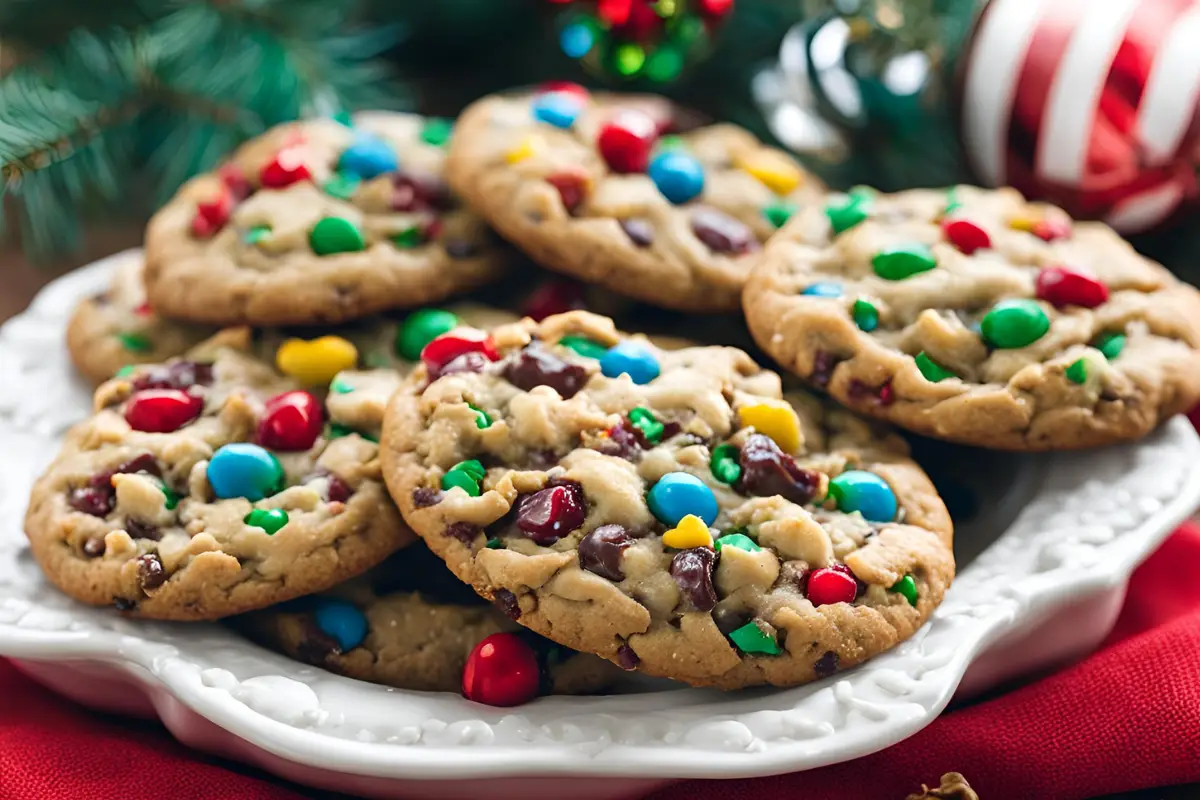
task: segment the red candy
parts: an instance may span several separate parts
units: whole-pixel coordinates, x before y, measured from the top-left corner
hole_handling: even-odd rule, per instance
[[[844,602],[848,603],[853,602],[857,595],[857,583],[849,570],[840,566],[836,567],[821,568],[813,571],[808,578],[807,589],[807,598],[816,606]]]
[[[244,199],[251,194],[252,188],[242,171],[236,164],[230,163],[221,167],[218,171],[218,175],[233,196],[235,200]]]
[[[1097,278],[1082,271],[1063,266],[1041,268],[1036,279],[1036,297],[1060,308],[1069,305],[1094,308],[1106,302],[1109,296],[1108,287]]]
[[[232,193],[223,185],[215,197],[211,200],[198,203],[195,217],[192,222],[192,232],[196,237],[206,238],[212,235],[222,228],[228,221],[232,211],[234,203]]]
[[[204,402],[201,398],[177,389],[149,389],[134,393],[126,406],[125,417],[128,424],[135,430],[144,432],[163,433],[175,431],[198,417],[203,410]]]
[[[585,174],[578,172],[560,172],[548,176],[545,180],[557,189],[564,205],[568,212],[573,212],[582,202],[587,192],[588,186],[588,179]]]
[[[941,226],[944,234],[949,242],[965,254],[969,255],[980,249],[990,248],[991,242],[988,233],[978,225],[968,220],[960,218],[948,217],[942,221]]]
[[[307,391],[296,390],[283,393],[267,400],[265,413],[259,424],[256,436],[257,443],[266,448],[283,451],[305,451],[311,447],[321,432],[323,424],[322,408],[316,397]]]
[[[1036,236],[1048,242],[1058,239],[1070,237],[1071,229],[1069,222],[1062,220],[1041,220],[1034,225],[1031,232]]]
[[[499,354],[491,337],[482,331],[466,328],[443,334],[430,341],[421,352],[420,357],[431,373],[437,372],[448,363],[465,354],[475,352],[481,354],[493,362],[499,360]]]
[[[134,313],[140,316],[147,316],[153,313],[153,309],[148,302],[143,302],[134,308]]]
[[[288,147],[279,151],[275,157],[263,167],[260,176],[260,182],[264,187],[275,188],[282,188],[297,182],[312,179],[312,175],[303,161],[304,151],[298,147]]]
[[[567,280],[550,280],[542,283],[529,295],[522,308],[522,314],[540,322],[548,316],[584,308],[582,287],[578,283]]]
[[[597,147],[611,170],[620,173],[638,173],[646,170],[652,148],[657,137],[658,127],[655,121],[643,111],[627,109],[617,112],[601,129],[597,138]]]
[[[511,633],[496,633],[482,640],[469,655],[462,674],[462,692],[465,699],[494,706],[505,707],[520,705],[537,697],[539,693],[540,671],[536,654],[518,635]]]

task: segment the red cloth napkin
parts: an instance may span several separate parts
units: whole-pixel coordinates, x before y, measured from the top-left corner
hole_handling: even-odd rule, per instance
[[[815,800],[855,798],[901,799],[924,783],[935,785],[944,771],[961,771],[983,798],[1085,798],[1120,791],[1200,781],[1200,691],[1195,669],[1200,656],[1200,583],[1195,576],[1200,560],[1200,525],[1183,525],[1134,575],[1127,600],[1115,630],[1098,652],[1077,664],[1014,691],[944,714],[926,729],[894,747],[856,761],[804,773],[736,782],[695,781],[678,784],[656,793],[650,800],[708,800],[792,796]],[[0,659],[0,800],[110,800],[114,798],[165,797],[174,800],[226,797],[242,800],[293,800],[317,795],[185,750],[157,725],[106,717],[83,710],[39,687]]]

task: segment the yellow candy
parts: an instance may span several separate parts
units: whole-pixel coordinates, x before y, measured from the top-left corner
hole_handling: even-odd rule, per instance
[[[1032,232],[1037,225],[1041,221],[1039,218],[1027,216],[1017,216],[1009,219],[1008,224],[1011,229],[1026,232]]]
[[[308,386],[321,386],[329,384],[339,371],[353,368],[357,365],[358,353],[354,344],[340,337],[326,336],[314,340],[288,339],[277,349],[276,364],[282,372]]]
[[[541,149],[542,141],[539,137],[531,135],[525,137],[513,148],[506,153],[506,159],[509,164],[515,164],[525,160],[535,155],[537,151]]]
[[[745,407],[739,410],[739,416],[743,426],[753,426],[756,431],[769,437],[786,453],[793,454],[798,451],[801,443],[801,434],[798,417],[791,407],[782,403],[778,405],[762,404]]]
[[[676,549],[687,549],[699,547],[705,547],[712,548],[714,545],[712,536],[708,527],[699,517],[690,514],[683,517],[675,528],[667,531],[663,536],[663,544],[668,547]]]
[[[779,195],[787,195],[796,189],[803,180],[803,175],[797,166],[781,153],[769,150],[764,150],[740,159],[738,166]]]

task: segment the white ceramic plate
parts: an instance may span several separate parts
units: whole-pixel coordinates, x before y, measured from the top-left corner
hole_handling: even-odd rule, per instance
[[[129,621],[108,609],[85,608],[67,599],[42,579],[24,544],[21,521],[31,480],[55,453],[64,427],[89,411],[89,391],[72,373],[62,342],[65,319],[76,300],[103,287],[114,261],[110,259],[56,281],[0,333],[0,651],[36,678],[82,702],[112,710],[158,716],[177,738],[192,746],[251,763],[298,782],[380,797],[617,797],[678,778],[758,776],[813,768],[863,755],[904,739],[930,722],[957,692],[975,692],[1012,676],[1077,654],[1095,645],[1111,626],[1131,572],[1200,501],[1200,441],[1185,420],[1176,420],[1139,444],[1083,453],[1027,457],[966,451],[967,467],[948,470],[975,489],[977,507],[959,531],[960,573],[944,604],[912,640],[861,667],[797,689],[731,693],[657,686],[643,693],[606,698],[546,698],[513,710],[483,708],[454,695],[398,691],[350,680],[265,652],[218,625],[178,625]],[[944,458],[965,458],[927,443],[917,449]]]

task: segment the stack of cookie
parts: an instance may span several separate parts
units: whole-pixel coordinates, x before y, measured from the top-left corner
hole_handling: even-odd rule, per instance
[[[831,195],[782,153],[730,125],[700,126],[659,98],[591,94],[572,84],[483,99],[452,128],[443,122],[381,113],[283,126],[240,149],[220,171],[191,181],[149,224],[144,268],[135,258],[119,269],[107,294],[80,305],[67,338],[78,367],[97,383],[95,416],[72,429],[59,456],[35,487],[26,524],[34,554],[52,581],[83,602],[159,620],[233,619],[239,631],[296,658],[366,680],[412,689],[463,690],[469,698],[505,706],[545,692],[595,692],[611,687],[624,670],[727,689],[818,680],[887,649],[912,634],[938,606],[953,578],[952,524],[936,489],[879,417],[938,438],[1020,449],[1085,446],[1142,435],[1200,396],[1200,300],[1101,226],[1077,224],[1008,191]],[[521,267],[519,252],[555,272],[659,308],[688,312],[673,331],[685,339],[623,331],[612,319],[541,297],[525,319],[504,309],[522,307],[533,273]],[[728,343],[739,339],[721,315],[743,309],[758,345],[795,375],[788,384]],[[622,309],[621,327],[661,330],[668,315]]]

